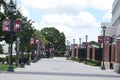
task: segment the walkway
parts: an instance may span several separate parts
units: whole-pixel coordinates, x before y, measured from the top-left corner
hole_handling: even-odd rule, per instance
[[[15,69],[15,72],[4,72],[0,74],[0,80],[120,80],[120,74],[118,74],[114,72],[111,70],[100,70],[100,68],[98,67],[94,67],[87,65],[85,65],[81,63],[70,61],[69,61],[64,58],[54,58],[52,59],[42,59],[36,63],[31,63],[31,65],[29,66],[25,66],[25,68],[19,68]]]

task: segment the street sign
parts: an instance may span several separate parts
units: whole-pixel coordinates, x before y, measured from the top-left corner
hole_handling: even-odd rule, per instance
[[[2,27],[2,31],[10,31],[11,21],[12,20],[4,20],[3,23]]]

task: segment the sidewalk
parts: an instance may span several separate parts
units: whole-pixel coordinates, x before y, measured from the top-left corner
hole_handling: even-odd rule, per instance
[[[15,69],[15,72],[4,72],[0,74],[0,80],[120,80],[120,74],[118,74],[114,72],[112,71],[114,70],[100,70],[100,67],[94,67],[87,65],[85,65],[82,63],[75,62],[66,60],[65,58],[54,58],[52,59],[42,59],[36,63],[31,63],[31,65],[29,66],[25,66],[25,68],[19,68]]]

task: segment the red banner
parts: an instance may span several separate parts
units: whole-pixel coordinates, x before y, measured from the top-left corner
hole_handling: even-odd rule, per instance
[[[30,41],[30,45],[31,47],[34,43],[34,38],[31,38]]]
[[[109,36],[105,36],[105,43],[110,43],[111,39],[111,37]],[[103,36],[98,36],[98,43],[103,43]]]
[[[2,31],[10,31],[11,21],[9,20],[4,20],[3,23],[2,27]]]
[[[86,48],[86,42],[83,42],[82,44],[82,48]]]
[[[19,20],[15,20],[14,23],[14,32],[19,32],[21,28],[21,21]]]
[[[36,41],[36,43],[39,43],[39,38],[37,38]]]
[[[98,36],[98,43],[102,43],[103,41],[103,36]]]

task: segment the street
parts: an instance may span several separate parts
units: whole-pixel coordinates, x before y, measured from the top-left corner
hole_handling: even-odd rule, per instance
[[[31,65],[29,66],[26,65],[25,68],[18,68],[14,70],[16,71],[12,72],[4,72],[0,73],[0,80],[120,80],[120,74],[115,73],[113,70],[100,70],[100,67],[95,67],[83,64],[84,63],[80,63],[72,61],[66,60],[66,58],[60,57],[59,58],[55,57],[56,58],[48,59],[42,59],[35,63],[31,63]]]

